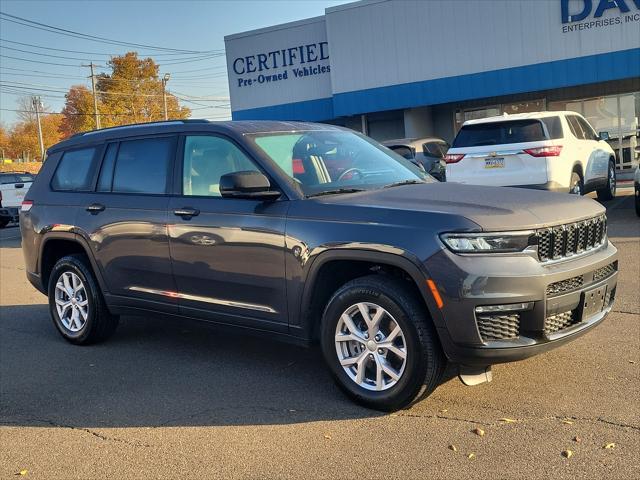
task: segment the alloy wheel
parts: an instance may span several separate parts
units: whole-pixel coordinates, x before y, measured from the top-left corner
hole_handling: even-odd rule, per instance
[[[58,317],[63,326],[71,332],[79,332],[86,324],[89,314],[89,306],[86,288],[79,276],[72,272],[66,271],[61,274],[56,283],[55,296],[55,303]]]
[[[609,166],[609,185],[610,193],[612,197],[615,197],[617,185],[616,184],[616,180],[615,169],[614,167],[611,163]]]
[[[397,384],[405,369],[407,358],[407,346],[402,328],[389,312],[382,307],[372,303],[362,302],[351,306],[345,310],[337,324],[335,335],[335,347],[339,362],[346,373],[357,385],[368,390],[377,391],[387,390]]]

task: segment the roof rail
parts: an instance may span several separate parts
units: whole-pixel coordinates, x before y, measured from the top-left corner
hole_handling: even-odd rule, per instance
[[[181,120],[172,120],[158,121],[125,125],[111,127],[84,132],[78,133],[72,136],[71,138],[99,133],[121,129],[125,129],[134,128],[154,126],[163,125],[173,125],[189,123],[210,123],[210,121],[205,119],[185,119]]]

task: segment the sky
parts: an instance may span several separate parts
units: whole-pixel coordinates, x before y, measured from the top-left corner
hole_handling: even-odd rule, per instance
[[[324,14],[325,8],[349,2],[345,0],[174,0],[124,0],[78,1],[1,0],[0,12],[56,27],[122,42],[194,51],[224,50],[224,36],[231,34]],[[92,62],[104,66],[110,55],[125,53],[133,48],[70,37],[17,24],[2,17],[0,24],[0,122],[8,126],[18,120],[16,112],[18,98],[27,95],[40,95],[44,104],[54,111],[60,111],[64,103],[64,94],[71,85],[82,84],[90,87],[89,68],[80,66]],[[171,73],[167,89],[191,101],[181,103],[192,109],[192,118],[230,119],[225,55],[193,61],[198,55],[179,54],[175,55],[140,47],[137,52],[151,56],[160,64],[160,74]],[[58,51],[51,48],[87,52],[81,53]],[[162,63],[183,62],[169,66]],[[101,68],[96,73],[109,71]]]

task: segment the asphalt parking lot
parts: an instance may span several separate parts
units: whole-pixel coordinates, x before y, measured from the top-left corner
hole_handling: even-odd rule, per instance
[[[200,323],[135,317],[123,317],[118,333],[106,343],[91,347],[74,347],[63,341],[50,321],[44,297],[30,286],[25,277],[18,228],[0,230],[0,478],[12,478],[22,470],[25,478],[303,478],[601,478],[622,479],[639,478],[640,465],[640,220],[634,215],[632,189],[625,188],[607,205],[610,238],[620,251],[620,277],[615,310],[601,326],[567,346],[523,362],[494,366],[492,384],[466,388],[455,377],[440,386],[432,396],[397,414],[383,414],[352,405],[333,384],[317,351],[221,332]],[[570,459],[561,453],[570,449]]]

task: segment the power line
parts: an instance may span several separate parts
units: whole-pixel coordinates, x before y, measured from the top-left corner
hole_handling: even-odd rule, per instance
[[[51,65],[60,66],[64,66],[77,67],[81,65],[73,64],[67,64],[48,62],[36,60],[26,59],[18,57],[4,55],[0,54],[0,58],[5,58],[12,59],[20,61],[24,61],[34,63]]]
[[[0,13],[0,19],[6,21],[28,27],[77,38],[81,38],[92,41],[97,42],[125,46],[130,46],[140,48],[147,48],[153,50],[190,54],[205,54],[215,52],[220,52],[221,50],[200,51],[179,49],[142,44],[111,39],[107,38],[83,33],[54,26],[1,12]]]

